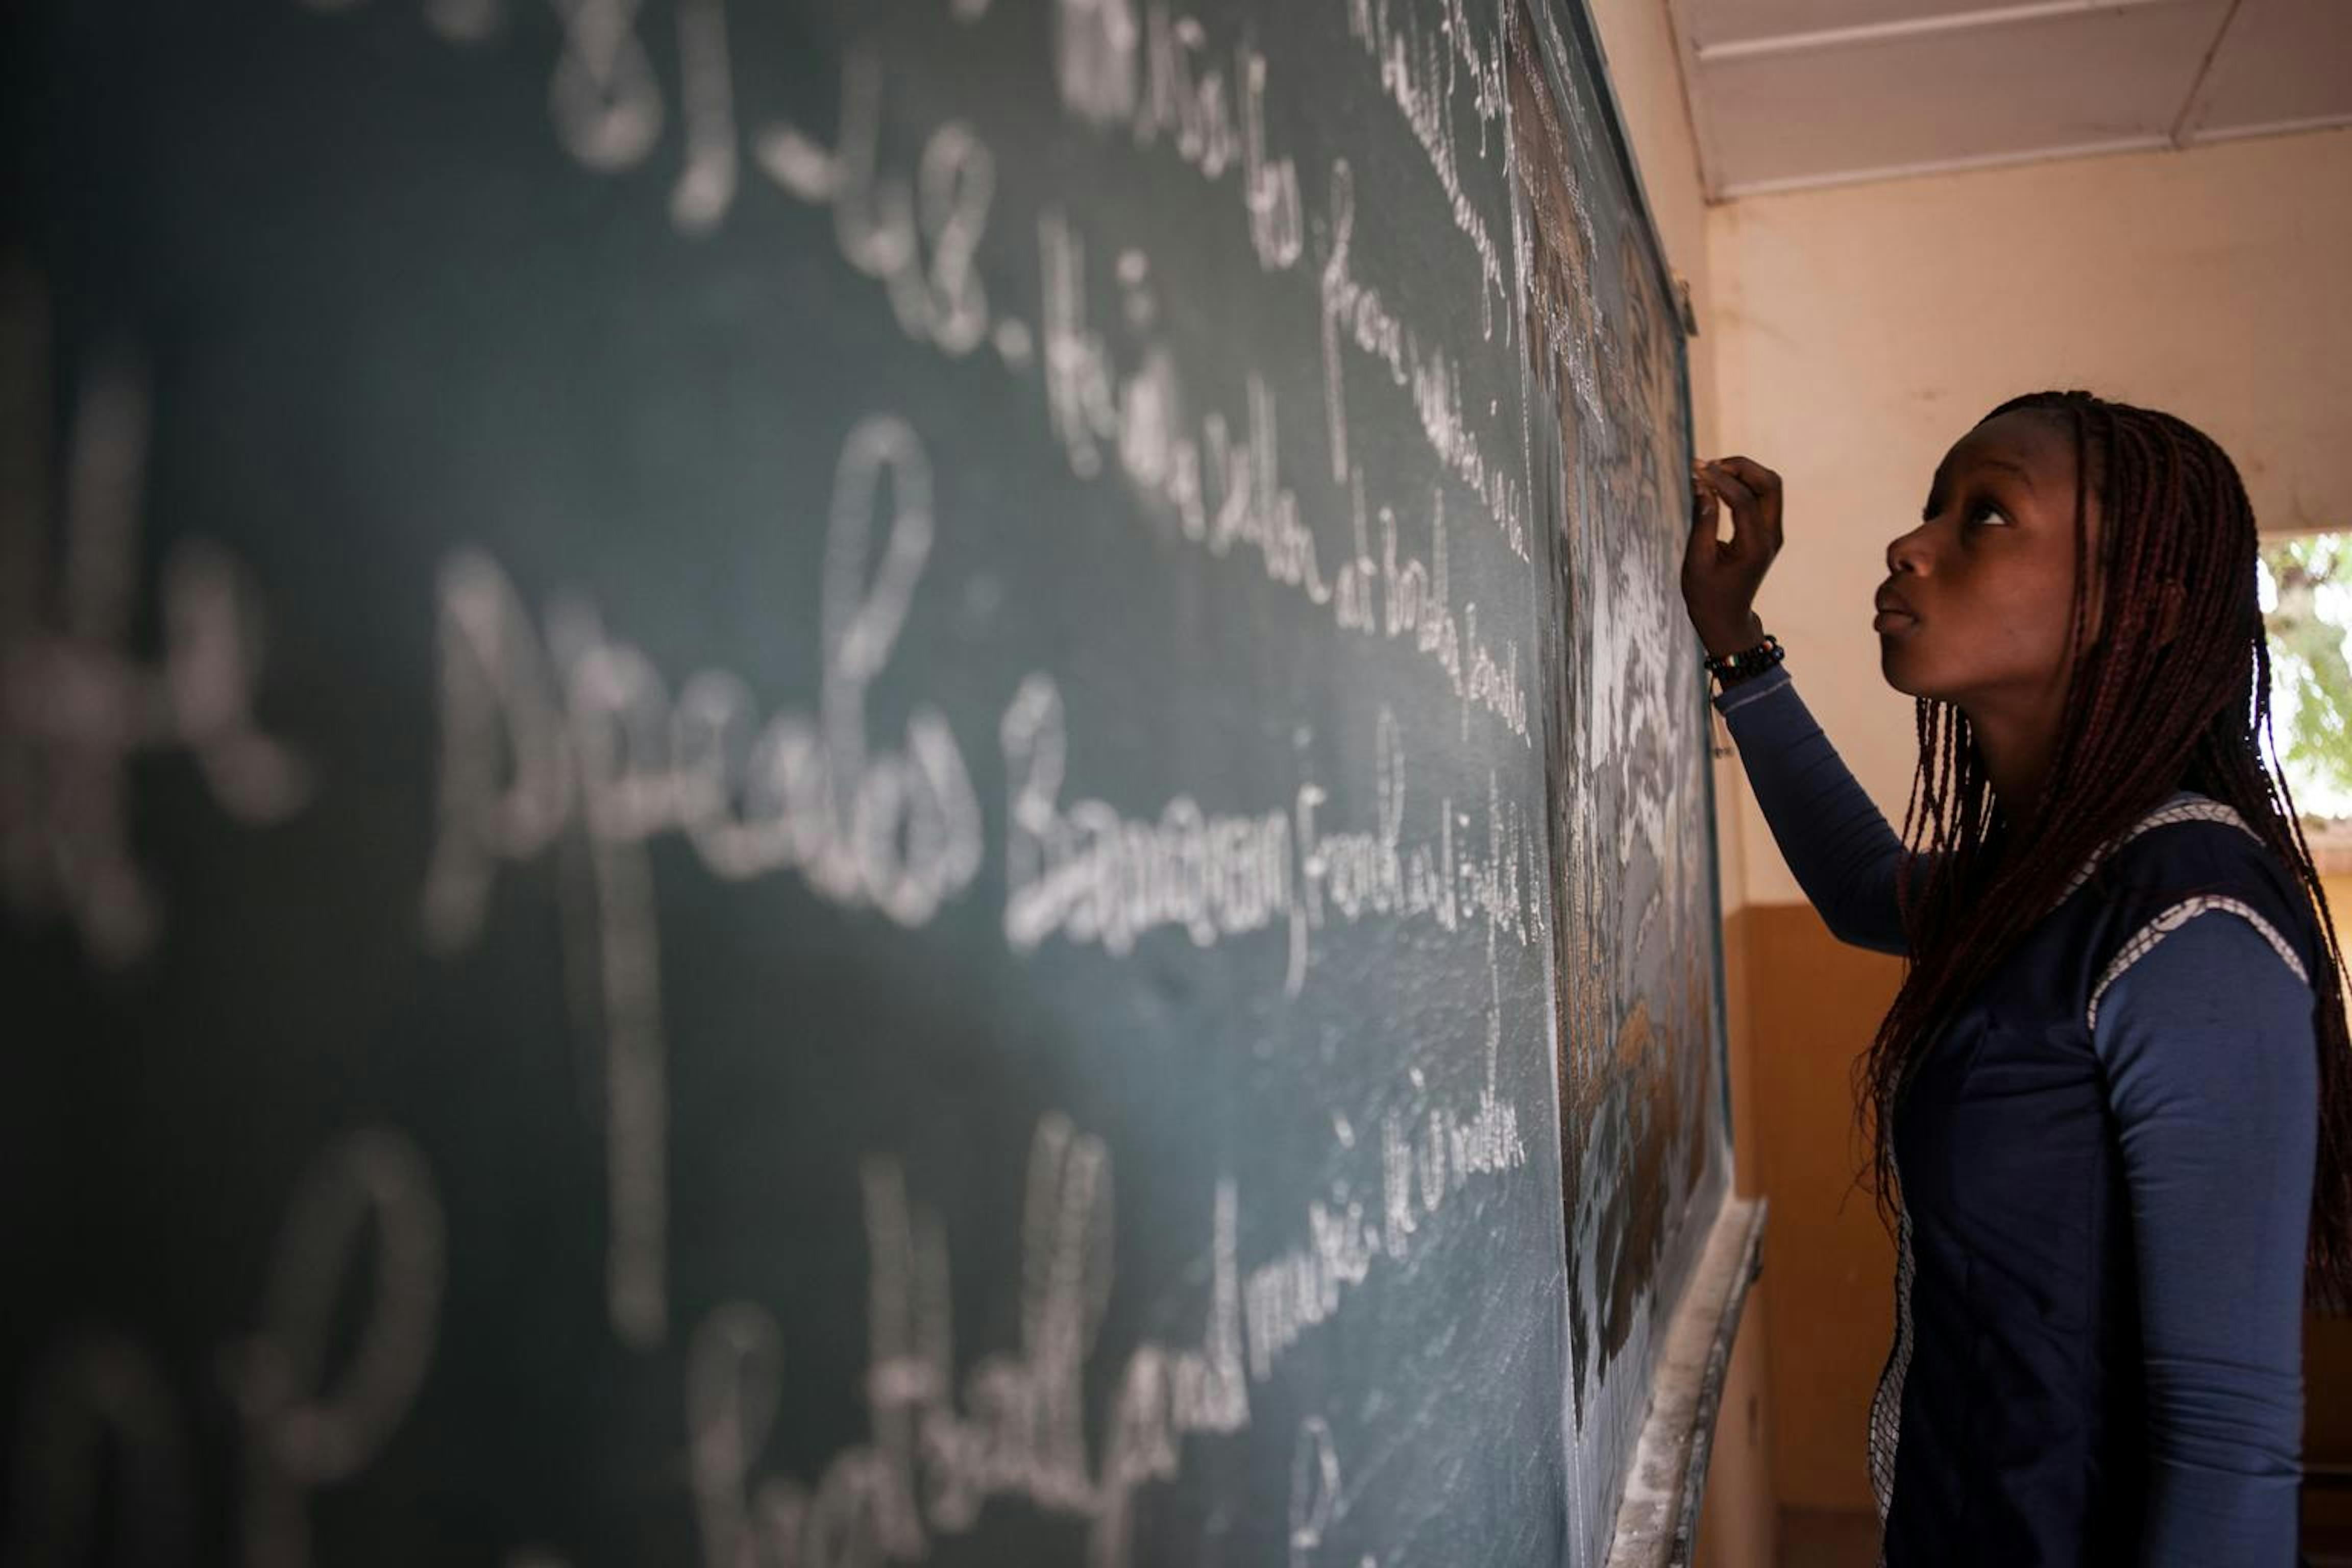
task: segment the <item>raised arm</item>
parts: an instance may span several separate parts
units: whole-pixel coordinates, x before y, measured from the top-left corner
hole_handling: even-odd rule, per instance
[[[1738,744],[1745,768],[1777,843],[1808,896],[1834,935],[1850,943],[1896,954],[1906,951],[1897,900],[1897,875],[1907,852],[1799,700],[1784,666],[1738,680],[1715,699]],[[1754,597],[1782,542],[1782,495],[1780,476],[1744,456],[1694,465],[1691,528],[1681,574],[1681,588],[1695,628],[1710,655],[1721,658],[1760,643],[1763,630],[1753,611]],[[1729,541],[1718,538],[1718,521],[1727,505],[1734,527]]]
[[[1804,891],[1834,936],[1852,944],[1898,955],[1906,951],[1895,879],[1907,851],[1872,800],[1854,779],[1800,698],[1784,663],[1733,685],[1713,700],[1735,739],[1750,785],[1779,847]]]
[[[2225,910],[2208,910],[2163,937],[2111,984],[2097,1004],[2093,1043],[2106,1068],[2130,1205],[2138,1279],[2151,1461],[2139,1564],[2146,1568],[2230,1563],[2285,1565],[2294,1561],[2302,1419],[2301,1312],[2316,1134],[2317,1068],[2311,989],[2251,924]]]

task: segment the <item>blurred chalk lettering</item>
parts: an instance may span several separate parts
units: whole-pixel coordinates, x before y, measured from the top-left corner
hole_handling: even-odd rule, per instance
[[[667,1086],[659,936],[646,840],[680,833],[711,875],[733,882],[793,870],[817,894],[847,909],[874,909],[902,926],[919,927],[971,882],[981,858],[979,810],[957,742],[937,708],[916,704],[898,751],[869,744],[866,700],[902,630],[933,542],[931,473],[919,441],[903,420],[877,415],[848,433],[835,475],[817,619],[823,657],[816,713],[783,709],[761,722],[748,682],[716,667],[690,675],[676,695],[643,651],[607,634],[593,606],[576,597],[551,608],[542,637],[500,566],[478,549],[453,554],[441,577],[442,736],[438,830],[421,904],[425,938],[437,952],[460,953],[479,933],[499,866],[535,860],[571,830],[583,840],[591,871],[589,898],[567,898],[564,917],[591,960],[604,1046],[611,1223],[608,1291],[614,1330],[635,1345],[657,1343],[666,1325]]]
[[[66,444],[62,556],[53,572],[47,564],[49,522],[32,466],[0,494],[0,530],[15,584],[0,602],[0,888],[24,918],[64,917],[98,963],[118,968],[149,956],[164,933],[167,901],[132,847],[133,763],[169,752],[187,754],[217,806],[235,824],[254,828],[283,821],[301,808],[312,789],[309,768],[294,750],[261,731],[252,712],[259,681],[263,611],[250,575],[225,548],[199,537],[181,538],[166,551],[160,586],[163,641],[158,662],[143,664],[135,654],[133,626],[142,605],[141,532],[152,419],[152,377],[137,353],[121,348],[83,367]],[[27,352],[46,335],[34,286],[19,278],[9,289],[11,344]]]

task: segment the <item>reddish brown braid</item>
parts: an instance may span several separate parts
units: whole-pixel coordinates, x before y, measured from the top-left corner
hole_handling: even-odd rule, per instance
[[[1916,706],[1919,761],[1902,834],[1909,854],[1899,887],[1910,959],[1898,994],[1855,1070],[1859,1126],[1874,1153],[1866,1173],[1891,1226],[1896,1185],[1890,1111],[1941,1019],[1986,979],[2099,849],[2182,786],[2231,805],[2299,882],[2326,942],[2326,960],[2313,978],[2319,1092],[2316,1167],[2307,1257],[2311,1299],[2340,1305],[2352,1301],[2352,1059],[2335,927],[2285,781],[2267,764],[2258,737],[2270,738],[2270,665],[2256,588],[2257,534],[2251,504],[2231,459],[2207,435],[2170,416],[2072,391],[2034,393],[2002,403],[1984,418],[2025,409],[2069,426],[2076,457],[2074,646],[2081,648],[2089,616],[2087,497],[2095,482],[2101,504],[2102,639],[2081,653],[2067,689],[2058,745],[2041,797],[2051,805],[2020,824],[1998,816],[1967,717],[1950,702],[1921,698]],[[2158,647],[2162,584],[2179,582],[2182,595],[2172,641]]]

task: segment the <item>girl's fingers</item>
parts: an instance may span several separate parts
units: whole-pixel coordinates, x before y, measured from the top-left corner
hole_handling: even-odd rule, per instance
[[[1740,483],[1757,500],[1757,519],[1763,533],[1776,550],[1782,537],[1782,483],[1779,474],[1744,456],[1733,455],[1717,460],[1717,467]]]
[[[1732,553],[1745,556],[1759,544],[1765,531],[1755,493],[1720,462],[1709,462],[1702,465],[1703,479],[1731,510],[1733,524]]]

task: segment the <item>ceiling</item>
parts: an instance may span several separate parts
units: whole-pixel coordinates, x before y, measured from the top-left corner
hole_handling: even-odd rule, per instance
[[[2182,147],[2257,134],[2352,124],[2352,0],[2032,0],[1998,5],[1983,0],[1670,0],[1708,195],[1716,200],[1808,186],[2096,153]]]

